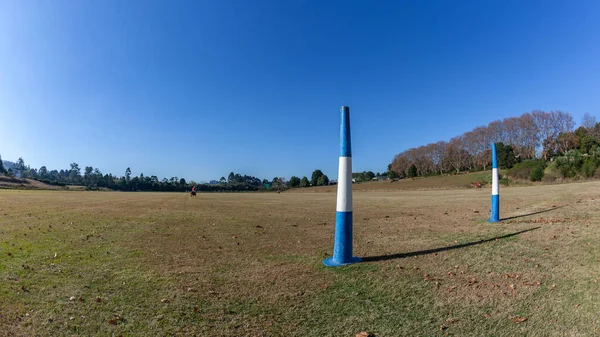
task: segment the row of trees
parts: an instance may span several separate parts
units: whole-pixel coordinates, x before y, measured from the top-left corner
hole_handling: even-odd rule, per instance
[[[19,158],[16,163],[10,163],[11,168],[6,171],[0,157],[0,174],[15,175],[22,178],[34,179],[55,185],[82,185],[91,188],[105,188],[124,191],[189,191],[193,185],[200,191],[256,191],[262,188],[265,180],[250,176],[230,173],[228,181],[223,176],[218,185],[201,184],[178,177],[165,178],[161,180],[156,176],[146,176],[142,173],[138,176],[133,176],[129,167],[125,170],[125,175],[120,177],[102,173],[98,168],[87,166],[82,171],[78,163],[72,163],[68,169],[54,170],[48,170],[45,165],[37,169],[31,168],[25,164],[23,159]],[[274,178],[279,183],[286,183],[283,178]]]
[[[575,125],[572,115],[561,111],[535,111],[516,117],[512,117],[494,121],[485,126],[480,126],[470,131],[446,141],[440,141],[416,148],[412,148],[396,155],[388,169],[401,177],[441,174],[451,172],[459,172],[465,170],[483,170],[491,164],[490,145],[493,142],[505,144],[510,147],[516,160],[523,160],[535,158],[541,158],[547,160],[554,156],[565,153],[573,146],[574,138],[573,129]],[[595,118],[587,113],[583,121],[583,127],[593,134],[600,133],[600,126],[596,125]]]
[[[330,184],[330,181],[327,175],[324,174],[321,170],[317,169],[312,173],[310,181],[306,176],[300,178],[296,176],[292,176],[289,181],[289,187],[294,188],[298,187],[321,186],[325,186]]]

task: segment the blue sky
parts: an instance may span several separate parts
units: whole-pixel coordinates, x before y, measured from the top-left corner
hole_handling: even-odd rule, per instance
[[[5,161],[23,157],[31,167],[67,168],[70,162],[97,167],[103,172],[123,175],[126,167],[131,167],[134,175],[178,176],[198,181],[216,179],[232,171],[264,178],[310,175],[317,167],[334,179],[337,175],[340,105],[351,107],[354,171],[384,171],[394,155],[408,148],[452,137],[491,121],[537,109],[570,111],[578,123],[585,112],[600,117],[600,24],[600,1],[243,1],[0,1],[0,154]]]

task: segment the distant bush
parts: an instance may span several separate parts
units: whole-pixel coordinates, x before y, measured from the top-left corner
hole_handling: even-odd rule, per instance
[[[508,175],[516,179],[520,179],[524,180],[529,179],[533,181],[539,181],[542,179],[544,171],[543,171],[546,166],[545,162],[542,160],[527,160],[522,162],[515,164],[513,168],[509,170]]]
[[[581,167],[583,163],[583,159],[580,152],[577,150],[569,150],[564,156],[560,156],[556,158],[556,166],[564,178],[572,178],[576,176],[578,171]]]
[[[586,159],[581,168],[581,170],[584,176],[589,178],[594,177],[596,170],[596,163],[594,160],[590,159]]]
[[[541,181],[544,175],[544,171],[542,167],[540,166],[538,166],[531,171],[530,178],[531,181]]]
[[[506,186],[508,186],[510,184],[510,180],[506,177],[499,179],[499,184]]]

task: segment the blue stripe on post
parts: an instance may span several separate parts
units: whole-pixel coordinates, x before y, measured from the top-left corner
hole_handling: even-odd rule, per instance
[[[353,218],[352,212],[336,212],[336,220],[335,237],[333,257],[324,260],[323,263],[327,266],[340,266],[357,262],[358,262],[362,259],[352,256],[353,251],[352,244],[352,228]]]
[[[498,168],[497,155],[496,144],[494,143],[492,143],[492,168]]]
[[[492,195],[492,204],[491,213],[490,217],[489,222],[498,222],[500,221],[499,212],[499,195]]]
[[[340,157],[351,157],[351,141],[350,124],[349,107],[345,106],[341,106],[341,114],[340,137]]]

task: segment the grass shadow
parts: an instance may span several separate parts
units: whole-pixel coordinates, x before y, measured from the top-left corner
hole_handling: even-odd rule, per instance
[[[505,218],[501,218],[500,221],[506,220],[510,220],[528,216],[539,214],[552,211],[555,210],[565,207],[566,206],[558,206],[560,207],[555,207],[548,209],[531,213],[515,216]]]
[[[488,239],[482,240],[461,244],[451,246],[419,251],[404,253],[400,253],[388,255],[366,257],[362,258],[362,262],[369,262],[384,261],[394,259],[400,259],[409,257],[418,256],[436,253],[451,250],[468,247],[485,243],[497,240],[511,237],[527,232],[539,229],[540,227],[536,227],[520,231],[513,233],[495,237]]]

